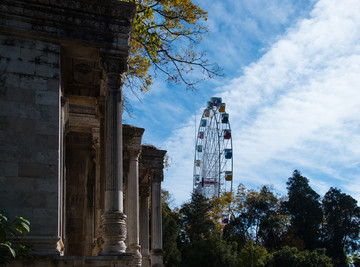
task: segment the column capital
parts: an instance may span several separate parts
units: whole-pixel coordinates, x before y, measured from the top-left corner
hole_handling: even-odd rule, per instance
[[[128,63],[127,65],[128,55],[125,53],[119,53],[118,51],[114,51],[110,50],[100,49],[100,63],[106,75],[116,75],[125,74],[128,70]]]
[[[111,74],[107,74],[105,79],[106,83],[106,90],[107,94],[113,94],[120,93],[122,96],[122,87],[124,84],[126,79],[126,75],[125,73],[119,74],[113,73],[109,73]]]
[[[130,157],[130,159],[133,158],[138,158],[141,152],[141,148],[143,147],[135,145],[131,145],[126,147],[128,153]]]

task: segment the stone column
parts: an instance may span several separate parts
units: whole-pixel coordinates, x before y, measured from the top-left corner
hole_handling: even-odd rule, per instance
[[[100,244],[101,234],[100,230],[101,226],[101,218],[100,195],[100,185],[101,181],[100,164],[101,159],[100,140],[100,128],[92,128],[92,136],[93,140],[92,146],[94,153],[94,157],[95,171],[94,194],[94,210],[93,233],[93,244],[91,256],[96,256],[102,248]]]
[[[138,158],[141,150],[141,146],[128,146],[127,148],[129,155],[129,170],[127,190],[127,198],[128,208],[127,212],[128,220],[128,245],[129,243],[128,252],[133,255],[133,259],[132,266],[141,266],[142,262],[142,257],[140,252],[139,235],[139,169]]]
[[[125,240],[126,236],[126,217],[123,211],[123,175],[122,134],[122,87],[125,81],[124,66],[124,62],[121,57],[117,58],[116,55],[101,55],[101,63],[106,73],[105,84],[106,89],[105,116],[105,152],[106,150],[105,159],[106,178],[105,197],[105,211],[102,217],[103,221],[102,231],[104,242],[102,255],[118,255],[126,252]]]
[[[140,238],[142,261],[143,267],[149,267],[150,265],[149,241],[149,196],[150,190],[149,185],[140,186]]]
[[[151,198],[151,231],[152,229],[151,236],[152,243],[151,250],[151,266],[156,267],[163,266],[163,258],[162,235],[162,216],[161,193],[161,183],[163,176],[162,170],[152,170],[152,175]]]

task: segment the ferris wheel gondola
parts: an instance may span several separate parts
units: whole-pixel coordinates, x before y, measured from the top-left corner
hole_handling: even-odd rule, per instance
[[[229,114],[225,112],[225,105],[220,97],[212,97],[204,111],[201,118],[196,138],[194,163],[193,186],[194,193],[196,192],[201,194],[208,198],[214,197],[219,197],[226,192],[232,192],[233,170],[233,159],[232,138],[229,118]]]

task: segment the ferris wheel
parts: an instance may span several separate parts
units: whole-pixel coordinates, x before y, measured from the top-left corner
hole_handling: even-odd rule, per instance
[[[195,148],[193,180],[193,191],[201,194],[208,198],[220,196],[226,192],[232,191],[233,165],[233,156],[231,130],[229,120],[229,114],[225,112],[225,103],[223,103],[221,98],[216,97],[212,97],[208,103],[206,108],[203,113],[201,118],[197,134]]]

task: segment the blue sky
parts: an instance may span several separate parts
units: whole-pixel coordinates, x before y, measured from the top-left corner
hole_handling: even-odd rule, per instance
[[[286,182],[296,168],[310,179],[310,185],[322,196],[331,187],[337,187],[360,201],[360,0],[306,0],[300,1],[292,0],[232,0],[216,1],[198,0],[199,5],[208,11],[208,25],[211,35],[198,47],[207,51],[209,59],[218,63],[224,69],[225,77],[202,82],[196,92],[185,91],[182,87],[167,84],[161,76],[157,76],[150,93],[139,94],[140,101],[132,98],[132,116],[124,115],[125,123],[145,128],[143,142],[168,151],[171,166],[166,170],[163,186],[174,197],[174,205],[179,206],[191,197],[195,139],[195,113],[198,120],[210,96],[220,96],[226,104],[232,130],[234,158],[234,186],[243,183],[248,187],[256,189],[265,184],[272,184],[280,194],[286,194]]]

